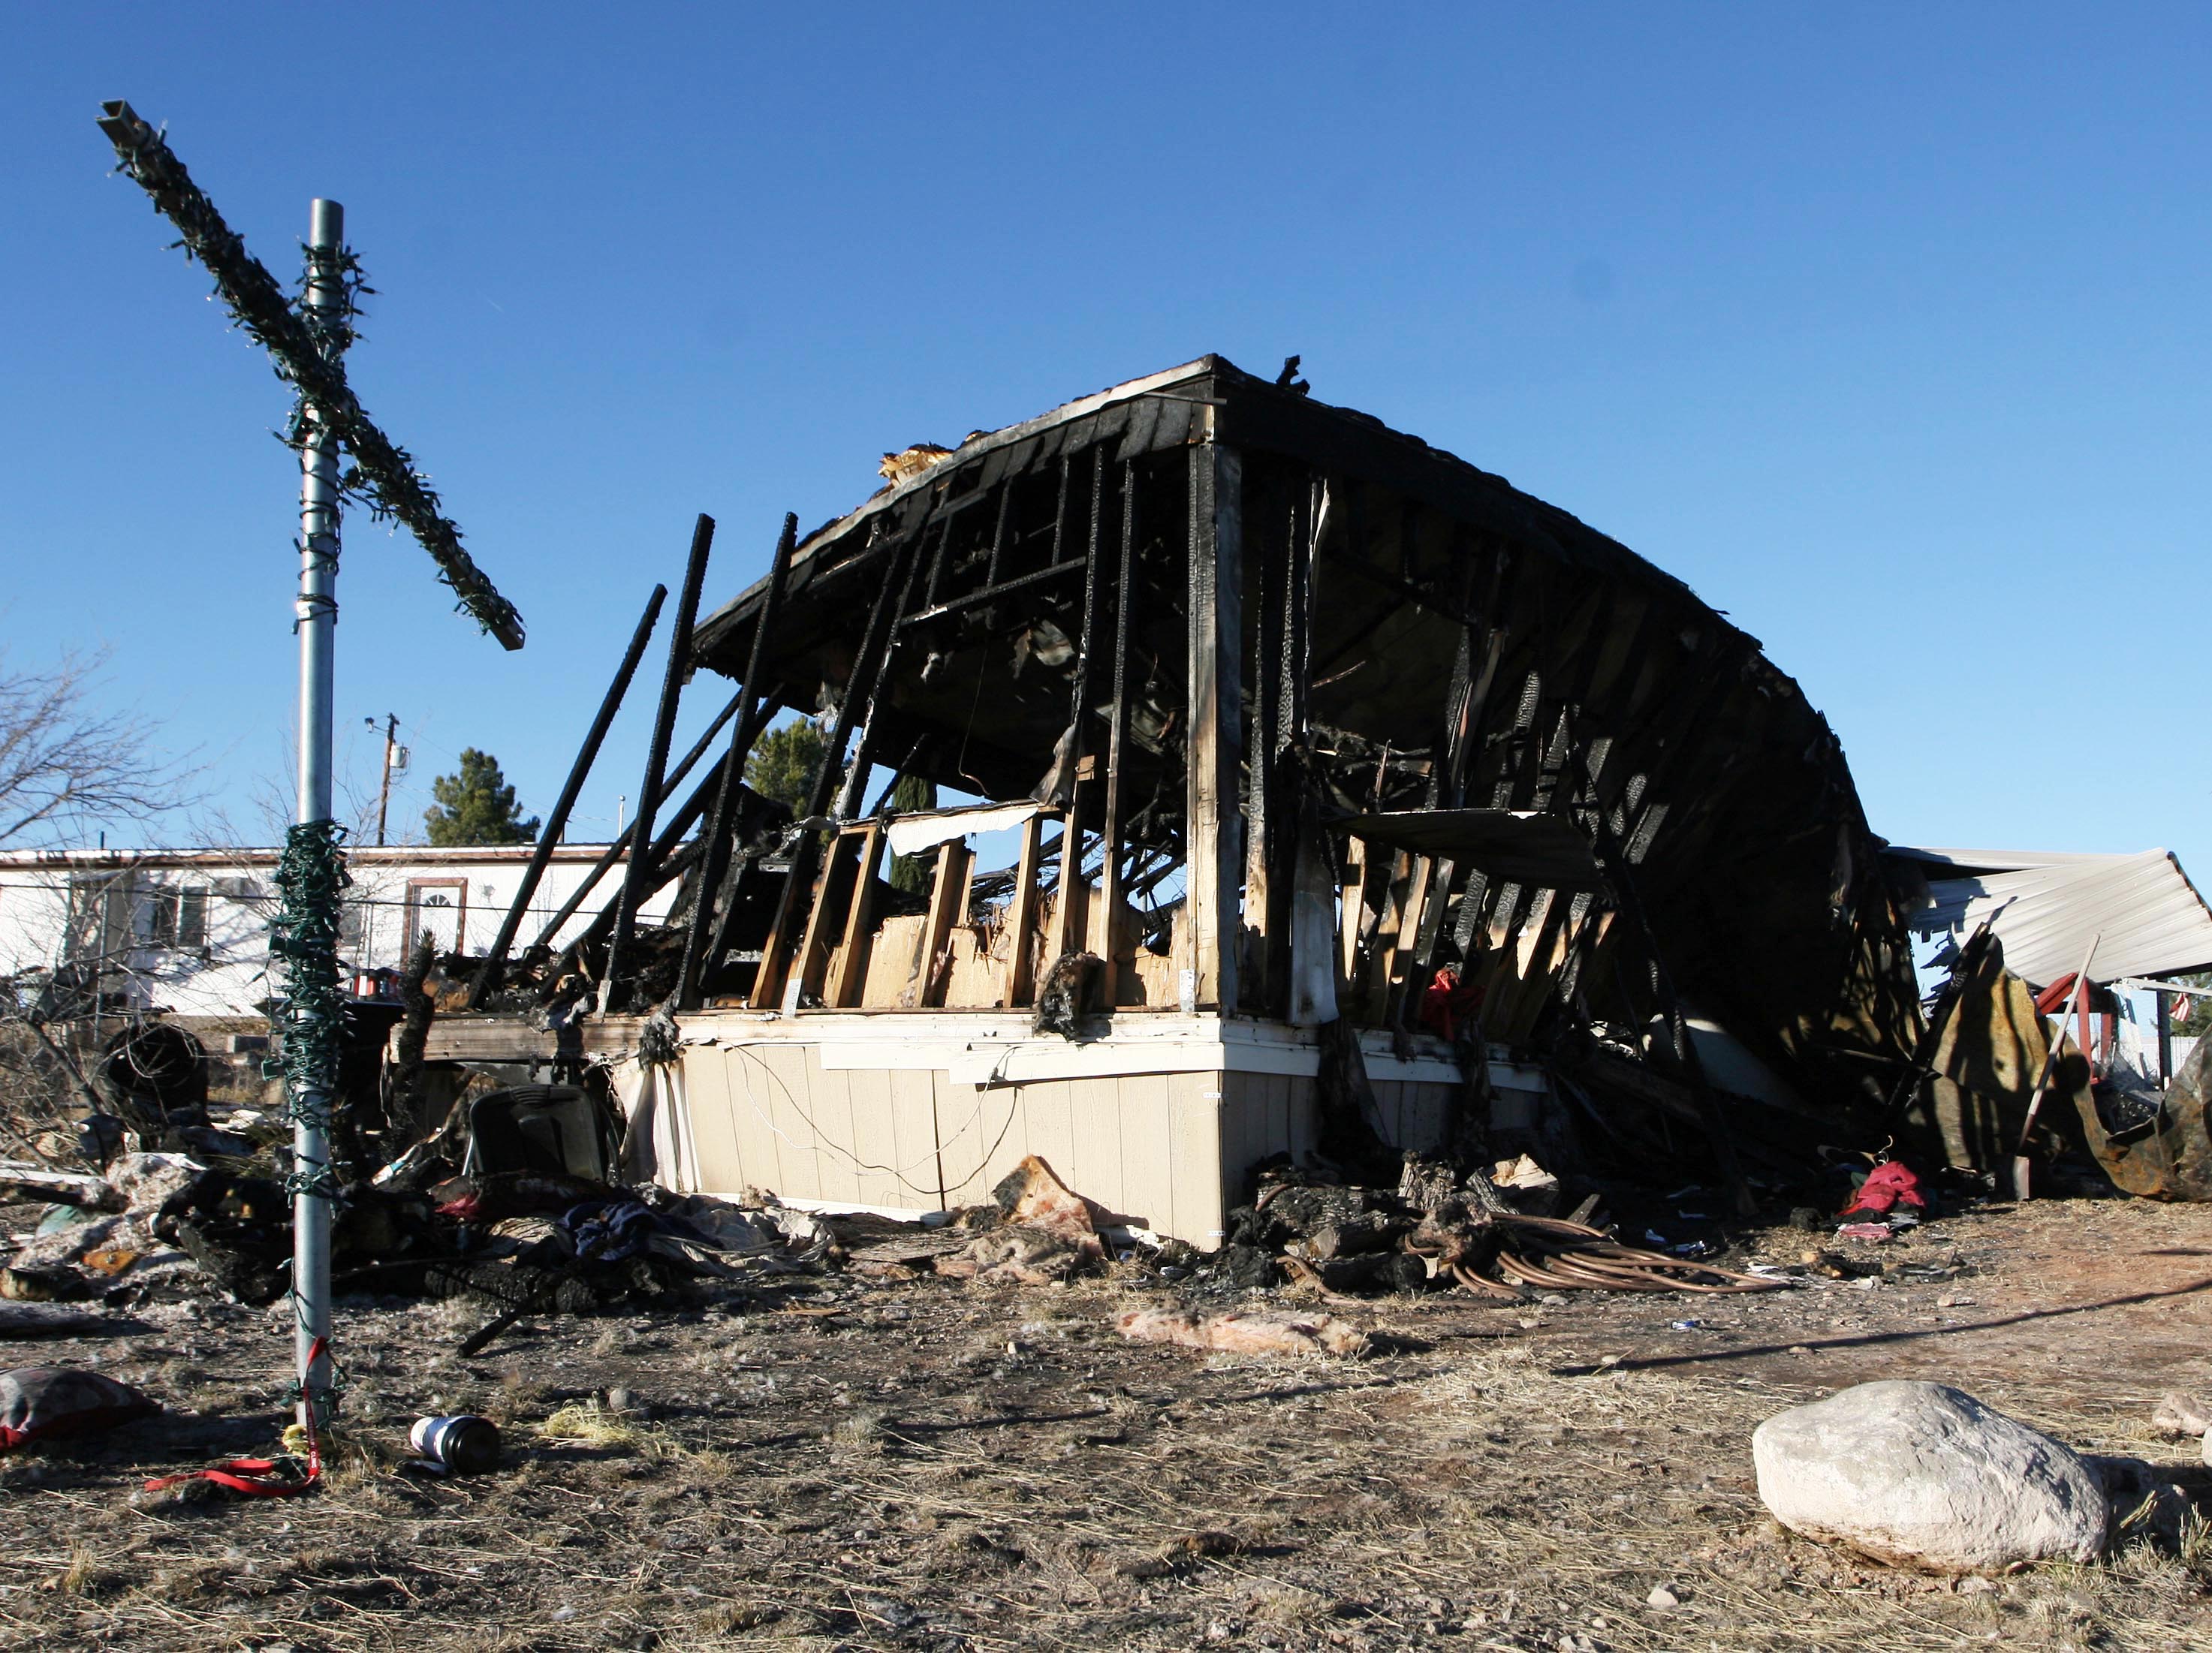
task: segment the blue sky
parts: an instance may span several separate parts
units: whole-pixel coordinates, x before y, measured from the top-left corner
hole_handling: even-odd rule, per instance
[[[1759,637],[1838,729],[1877,830],[1902,842],[2124,850],[2165,843],[2212,878],[2202,727],[2212,702],[2202,595],[2211,412],[2212,14],[2200,7],[496,7],[28,6],[1,11],[0,636],[23,665],[72,644],[112,646],[110,691],[210,757],[218,795],[240,819],[288,768],[294,472],[276,440],[284,393],[217,308],[91,124],[100,98],[131,98],[271,267],[290,277],[311,195],[339,198],[378,293],[350,370],[367,406],[429,470],[480,561],[529,620],[530,647],[508,656],[450,611],[419,548],[356,521],[341,578],[339,732],[356,785],[372,781],[377,747],[361,719],[396,711],[418,760],[394,815],[417,820],[428,779],[466,744],[495,751],[533,811],[549,804],[648,586],[677,580],[694,513],[720,520],[710,606],[760,572],[785,509],[810,526],[864,498],[883,450],[1008,422],[1091,389],[1215,349],[1260,372],[1299,351],[1317,396],[1369,410],[1576,513],[1678,575]],[[640,767],[649,694],[637,694],[587,793],[577,833],[603,831]]]

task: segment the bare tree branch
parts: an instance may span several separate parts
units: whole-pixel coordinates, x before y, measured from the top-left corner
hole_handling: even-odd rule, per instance
[[[107,657],[100,653],[67,653],[47,669],[16,668],[0,654],[0,845],[80,842],[91,829],[121,823],[139,823],[194,801],[200,768],[186,760],[161,757],[155,749],[160,726],[135,715],[100,712],[93,697]]]

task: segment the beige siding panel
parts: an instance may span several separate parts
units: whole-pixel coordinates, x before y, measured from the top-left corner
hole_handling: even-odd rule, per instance
[[[1371,1081],[1370,1087],[1376,1101],[1381,1131],[1385,1141],[1393,1147],[1406,1147],[1403,1087],[1398,1081]]]
[[[1127,1088],[1144,1082],[1127,1078],[1105,1078],[1079,1082],[1072,1086],[1070,1128],[1073,1144],[1068,1182],[1078,1193],[1121,1215],[1126,1187],[1122,1155],[1124,1096]]]
[[[856,1200],[864,1204],[904,1206],[914,1202],[896,1176],[902,1166],[891,1107],[890,1072],[880,1070],[854,1070],[837,1076],[843,1079],[851,1123],[850,1146],[859,1164],[854,1169]]]
[[[1295,1158],[1302,1158],[1315,1148],[1315,1080],[1310,1078],[1272,1075],[1280,1101],[1274,1117],[1279,1121],[1280,1140]]]
[[[1447,1083],[1407,1082],[1401,1086],[1403,1125],[1401,1146],[1425,1152],[1443,1145],[1447,1124],[1456,1086]]]
[[[817,1140],[811,1103],[816,1093],[813,1079],[819,1071],[817,1054],[811,1047],[763,1043],[750,1049],[758,1064],[750,1073],[754,1095],[775,1135],[781,1178],[773,1193],[797,1199],[824,1199],[819,1166],[823,1155],[814,1145]]]
[[[1240,1190],[1236,1199],[1241,1201],[1244,1171],[1274,1152],[1288,1149],[1290,1143],[1287,1114],[1286,1083],[1283,1076],[1269,1074],[1242,1075],[1243,1135],[1241,1159],[1231,1163],[1237,1170],[1231,1182]]]
[[[1066,1182],[1073,1176],[1074,1142],[1072,1115],[1073,1092],[1079,1085],[1087,1091],[1095,1091],[1102,1082],[1060,1080],[1024,1085],[1022,1089],[1029,1152],[1042,1158]]]
[[[1003,1158],[1010,1150],[1016,1161],[1026,1150],[1018,1113],[1020,1087],[982,1087],[954,1082],[942,1073],[933,1075],[936,1088],[939,1139],[942,1144],[948,1205],[956,1207],[980,1203],[988,1199],[994,1179],[988,1175],[991,1152]]]
[[[1210,1091],[1214,1091],[1214,1107],[1221,1116],[1216,1135],[1221,1145],[1221,1164],[1240,1167],[1248,1158],[1248,1143],[1252,1138],[1252,1125],[1246,1117],[1237,1073],[1200,1073],[1194,1076],[1204,1083],[1194,1087],[1183,1085],[1183,1075],[1177,1073],[1168,1078],[1168,1094],[1194,1103]]]
[[[1153,1075],[1124,1078],[1118,1082],[1122,1187],[1120,1201],[1121,1213],[1136,1225],[1170,1232],[1176,1231],[1171,1219],[1175,1193],[1170,1132],[1172,1093],[1179,1076]]]
[[[1208,1082],[1194,1090],[1178,1083],[1177,1103],[1195,1104],[1208,1090],[1218,1093],[1217,1152],[1232,1182],[1227,1194],[1232,1203],[1240,1199],[1235,1180],[1255,1158],[1255,1146],[1261,1138],[1251,1120],[1257,1105],[1251,1097],[1255,1076],[1231,1072],[1199,1077]],[[1183,1181],[1182,1166],[1178,1163],[1178,1188]],[[1184,1145],[1177,1139],[1178,1158]]]
[[[822,1191],[816,1198],[862,1202],[860,1161],[872,1158],[860,1146],[855,1124],[851,1081],[857,1076],[850,1070],[827,1071],[820,1064],[820,1047],[811,1045],[806,1048],[811,1100],[805,1100],[805,1111],[813,1118],[821,1148],[817,1156],[817,1173]]]
[[[1285,1078],[1271,1074],[1244,1074],[1234,1091],[1241,1097],[1240,1111],[1244,1127],[1238,1160],[1231,1163],[1249,1167],[1273,1152],[1289,1149],[1291,1143]],[[1231,1139],[1224,1133],[1224,1149]]]
[[[986,1192],[1017,1168],[1025,1154],[1036,1154],[1065,1180],[1073,1146],[1067,1118],[1069,1081],[1046,1081],[1007,1087],[1015,1112],[1012,1127],[998,1138],[998,1146],[991,1152],[984,1170]],[[1004,1118],[995,1105],[996,1097],[986,1092],[986,1113],[988,1119]]]
[[[1172,1076],[1170,1124],[1174,1198],[1170,1231],[1205,1249],[1219,1244],[1224,1235],[1223,1075],[1194,1073]]]
[[[683,1068],[687,1116],[697,1162],[695,1168],[698,1186],[704,1190],[723,1193],[742,1190],[748,1181],[735,1128],[736,1109],[729,1091],[728,1054],[715,1047],[693,1047],[684,1052]]]
[[[1128,1074],[978,1088],[953,1083],[941,1069],[823,1068],[817,1043],[770,1038],[688,1051],[685,1064],[702,1186],[733,1194],[750,1183],[793,1197],[921,1208],[978,1203],[1025,1153],[1037,1153],[1078,1191],[1133,1222],[1208,1245],[1218,1239],[1224,1206],[1244,1199],[1252,1166],[1272,1154],[1310,1152],[1314,1127],[1314,1079],[1253,1073]],[[1375,1085],[1380,1125],[1396,1146],[1428,1147],[1439,1134],[1453,1085],[1381,1079]]]
[[[747,1185],[774,1190],[783,1185],[782,1143],[769,1127],[769,1098],[775,1086],[761,1048],[725,1047],[720,1053],[730,1112],[730,1123],[744,1180],[729,1192],[741,1193]]]
[[[897,1171],[896,1197],[882,1202],[896,1206],[945,1208],[945,1191],[939,1184],[943,1171],[938,1150],[936,1086],[942,1077],[923,1070],[895,1070],[885,1075],[895,1158],[890,1162]],[[961,1121],[956,1117],[951,1123],[956,1128]]]
[[[1245,1172],[1271,1153],[1288,1147],[1287,1111],[1281,1076],[1269,1074],[1239,1075],[1240,1114],[1243,1127],[1238,1158],[1224,1163],[1232,1171],[1231,1184],[1239,1190],[1237,1199],[1241,1200]],[[1224,1132],[1224,1150],[1231,1139]]]

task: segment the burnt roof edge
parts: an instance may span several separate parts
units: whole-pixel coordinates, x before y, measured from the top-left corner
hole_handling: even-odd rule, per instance
[[[1600,576],[1641,580],[1695,604],[1731,630],[1735,629],[1684,581],[1571,514],[1363,410],[1322,402],[1247,373],[1216,353],[1118,384],[966,442],[943,462],[902,483],[880,489],[858,507],[809,532],[793,552],[793,572],[797,575],[811,559],[865,525],[990,453],[1116,404],[1211,380],[1218,410],[1215,441],[1319,460],[1348,445],[1364,463],[1352,467],[1425,496],[1438,507]],[[732,629],[757,609],[766,591],[765,575],[714,611],[696,629],[693,659],[707,665]]]

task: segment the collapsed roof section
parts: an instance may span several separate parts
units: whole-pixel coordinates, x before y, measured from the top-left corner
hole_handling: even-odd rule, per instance
[[[757,1006],[1031,1004],[1061,959],[1095,955],[1097,1004],[1208,1008],[1311,1024],[1334,1018],[1413,1030],[1444,994],[1493,1042],[1565,1056],[1598,1040],[1695,1070],[1682,1020],[1692,1006],[1830,1108],[1875,1102],[1896,1081],[1918,1029],[1916,996],[1899,913],[1837,740],[1792,680],[1683,584],[1573,517],[1364,414],[1326,405],[1208,356],[974,438],[807,537],[776,572],[700,624],[696,658],[735,678],[757,657],[766,699],[823,716],[831,749],[757,947],[716,957],[699,989]],[[979,878],[951,820],[940,830],[929,895],[901,905],[880,878],[885,797],[899,775],[996,805],[1023,836],[1011,868]],[[744,853],[718,902],[736,902],[750,862]]]
[[[2100,981],[2141,976],[2162,978],[2212,969],[2212,913],[2169,850],[2155,849],[2124,855],[1951,848],[1929,849],[1899,847],[1885,849],[1886,857],[1925,876],[1929,902],[1910,915],[1911,927],[1925,935],[1948,933],[1956,945],[1985,921],[2003,948],[2004,963],[2014,974],[2040,988],[2080,969],[2086,948],[2094,942],[2094,976]]]

